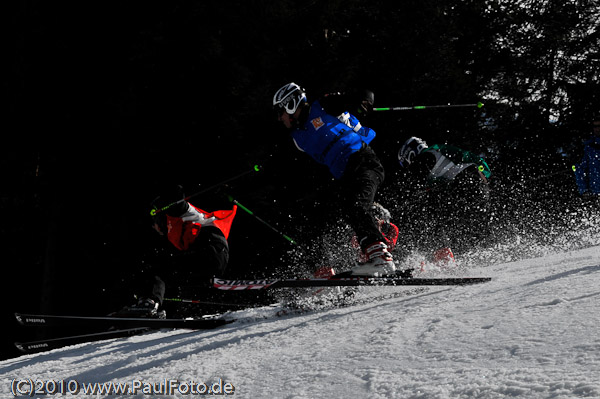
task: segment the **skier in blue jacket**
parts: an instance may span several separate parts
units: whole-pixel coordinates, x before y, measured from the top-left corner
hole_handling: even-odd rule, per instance
[[[395,271],[395,266],[384,239],[373,216],[370,212],[378,188],[384,178],[383,166],[369,145],[376,133],[370,128],[362,126],[356,117],[346,109],[339,113],[330,114],[334,107],[326,110],[318,99],[310,104],[303,89],[295,83],[289,83],[278,90],[273,99],[273,106],[278,114],[278,120],[291,131],[292,138],[298,149],[306,153],[319,163],[327,166],[334,178],[340,182],[343,200],[341,206],[348,222],[355,232],[360,246],[365,255],[366,262],[359,263],[351,272],[356,275],[385,275]],[[368,107],[369,99],[362,106]],[[323,103],[332,102],[325,98]]]
[[[585,198],[595,197],[600,195],[600,116],[598,116],[594,119],[593,126],[593,137],[585,142],[584,153],[583,157],[580,163],[575,165],[575,173],[576,181],[580,194]]]

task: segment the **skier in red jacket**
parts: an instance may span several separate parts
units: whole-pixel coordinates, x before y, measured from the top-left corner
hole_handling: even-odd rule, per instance
[[[165,313],[161,306],[165,296],[166,286],[175,287],[181,284],[192,283],[196,286],[208,281],[215,275],[224,275],[229,259],[229,250],[228,239],[231,226],[237,210],[237,205],[230,210],[220,210],[212,212],[207,212],[187,202],[181,185],[169,190],[153,201],[153,205],[158,212],[153,218],[153,228],[161,235],[165,236],[176,250],[172,263],[159,265],[152,270],[151,282],[141,278],[141,290],[142,295],[136,304],[125,308],[116,315],[120,316],[165,317]]]

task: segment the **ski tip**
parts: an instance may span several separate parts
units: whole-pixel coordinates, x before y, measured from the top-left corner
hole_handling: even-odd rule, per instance
[[[27,354],[31,354],[46,351],[52,349],[47,342],[26,343],[18,342],[13,343],[17,350],[18,350],[22,353]]]
[[[24,325],[23,319],[21,313],[15,312],[14,315],[16,320],[20,325]]]
[[[29,353],[29,351],[23,343],[19,342],[14,342],[14,345],[18,351],[19,350],[22,353]]]
[[[27,314],[16,312],[14,314],[16,320],[20,325],[27,326],[42,326],[46,325],[47,321],[47,317],[43,315],[37,315]]]

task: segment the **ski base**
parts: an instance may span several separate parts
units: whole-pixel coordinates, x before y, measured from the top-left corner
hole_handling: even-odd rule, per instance
[[[169,328],[200,329],[212,329],[226,324],[233,321],[219,318],[195,319],[165,319],[143,318],[131,318],[109,317],[78,316],[42,315],[14,313],[19,324],[26,326],[88,326],[111,327],[122,329],[127,328],[150,328],[154,329]]]
[[[116,338],[121,338],[141,334],[150,330],[147,328],[132,328],[130,329],[125,329],[109,331],[94,333],[70,336],[25,342],[15,342],[14,344],[17,349],[26,354],[41,352],[76,344]]]
[[[167,319],[106,317],[43,315],[15,313],[15,318],[21,325],[31,327],[67,326],[76,327],[113,328],[106,331],[26,342],[15,342],[14,345],[23,353],[35,353],[54,349],[70,345],[107,339],[125,337],[140,334],[151,330],[162,329],[212,329],[235,321],[221,318],[191,319]]]
[[[343,277],[335,276],[331,278],[284,279],[234,280],[228,280],[215,278],[213,281],[213,286],[218,289],[223,290],[237,291],[242,290],[255,290],[281,288],[324,287],[359,286],[418,286],[469,285],[482,283],[491,281],[491,277],[466,277],[444,278],[409,278],[393,276],[385,277],[375,277],[359,276]]]

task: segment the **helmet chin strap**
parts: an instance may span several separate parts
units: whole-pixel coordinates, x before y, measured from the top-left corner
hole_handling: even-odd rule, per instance
[[[295,117],[294,114],[286,114],[288,115],[288,119],[290,123],[290,127],[292,128],[296,128],[299,126],[299,122],[298,118]]]
[[[298,121],[294,118],[290,118],[290,130],[293,130],[298,128]]]
[[[303,117],[303,112],[307,112],[302,110],[306,109],[304,108],[304,104],[300,104],[301,109],[297,117],[293,116],[297,113],[292,114],[288,114],[288,118],[290,122],[290,125],[294,128],[298,128],[301,124],[301,122],[300,122]]]

